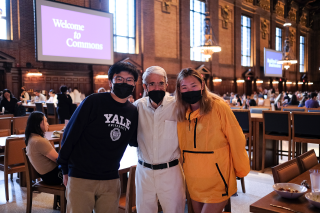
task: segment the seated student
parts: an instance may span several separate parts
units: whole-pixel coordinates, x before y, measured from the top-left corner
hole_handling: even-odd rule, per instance
[[[298,106],[299,104],[299,100],[298,102],[297,97],[294,93],[294,95],[292,95],[290,102],[284,105],[286,106],[290,105],[291,106]]]
[[[309,97],[309,100],[305,102],[306,109],[307,108],[319,108],[319,104],[317,100],[317,93],[313,92],[312,92]]]
[[[49,96],[51,97],[47,100],[47,103],[52,103],[57,104],[58,100],[57,99],[57,95],[56,95],[54,90],[52,88],[49,92]]]
[[[304,107],[305,106],[305,102],[308,100],[309,100],[308,94],[306,94],[308,93],[304,94],[302,99],[299,104],[298,107]]]
[[[237,102],[236,106],[242,106],[242,101],[239,95],[237,94],[235,95]]]
[[[22,88],[21,86],[21,91],[20,100],[26,103],[29,99],[30,101],[30,98],[28,92],[27,93],[26,89],[24,85]]]
[[[5,110],[4,113],[5,114],[15,114],[16,110],[16,105],[20,106],[21,104],[21,102],[20,102],[14,97],[9,89],[4,89],[3,92],[3,99],[1,101],[0,105],[0,109],[1,111],[3,106]]]
[[[46,101],[46,97],[42,94],[41,95],[40,90],[36,90],[34,94],[36,95],[35,99],[33,100],[36,102],[45,102]]]
[[[61,172],[56,162],[58,157],[58,154],[49,141],[44,137],[45,133],[48,129],[49,125],[45,116],[42,112],[35,111],[30,114],[27,122],[27,126],[25,132],[25,139],[27,154],[31,163],[35,169],[40,175],[44,183],[51,185],[58,185],[63,183],[63,177]]]

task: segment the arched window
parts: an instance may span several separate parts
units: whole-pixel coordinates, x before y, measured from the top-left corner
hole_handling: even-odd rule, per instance
[[[6,40],[10,40],[11,38],[10,21],[10,0],[1,0],[0,3],[0,39]]]
[[[205,61],[203,54],[196,50],[196,51],[191,48],[195,47],[200,46],[204,44],[204,29],[205,9],[205,3],[198,0],[190,0],[190,52],[190,59],[194,61]]]
[[[135,0],[109,0],[109,13],[113,13],[114,25],[114,50],[115,52],[136,54],[136,39],[135,22],[136,18],[135,17]]]

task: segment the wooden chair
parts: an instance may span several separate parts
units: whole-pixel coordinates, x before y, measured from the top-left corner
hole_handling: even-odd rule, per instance
[[[293,151],[293,155],[295,155],[295,144],[296,142],[307,143],[311,143],[320,144],[320,123],[319,121],[320,117],[320,113],[312,112],[314,113],[304,112],[292,112],[292,124],[293,128],[292,129]]]
[[[275,185],[277,183],[284,183],[288,182],[302,173],[297,159],[296,158],[291,160],[290,160],[282,164],[272,167],[272,171]]]
[[[264,99],[264,106],[269,107],[271,107],[270,99]]]
[[[60,208],[60,212],[62,213],[66,212],[66,204],[65,191],[66,189],[64,185],[48,185],[43,182],[44,181],[37,182],[33,184],[32,181],[35,181],[40,178],[40,176],[36,171],[30,162],[28,157],[26,154],[26,149],[24,148],[23,147],[22,152],[23,157],[25,164],[26,169],[27,189],[27,207],[26,211],[27,213],[31,213],[32,205],[32,201],[33,191],[43,192],[60,196],[60,204],[61,204]],[[53,207],[54,209],[56,206],[56,202],[54,202]],[[56,199],[53,200],[56,201]]]
[[[232,110],[235,116],[238,121],[241,128],[246,138],[248,138],[248,148],[250,164],[251,166],[251,160],[252,142],[252,125],[250,111],[248,110]]]
[[[291,157],[291,121],[290,112],[265,111],[263,111],[263,138],[262,159],[262,172],[264,172],[265,165],[266,151],[266,141],[267,139],[276,140],[287,140],[288,142],[288,158],[290,161]]]
[[[43,112],[44,114],[44,108],[42,103],[35,103],[36,109],[35,107],[35,111]]]
[[[281,111],[285,111],[296,112],[304,112],[306,111],[306,107],[291,106],[289,105],[290,106],[281,107]]]
[[[12,133],[12,117],[0,117],[0,129],[9,129],[10,131],[10,136]]]
[[[320,112],[320,108],[307,108],[306,111],[309,112]]]
[[[0,118],[8,117],[12,117],[11,118],[15,116],[12,114],[2,114],[1,116],[0,114]]]
[[[300,168],[302,173],[308,170],[319,163],[316,155],[314,149],[311,150],[297,157]]]
[[[119,209],[118,213],[137,213],[136,206],[136,195],[135,182],[135,178],[136,166],[132,166],[129,171],[129,175],[126,188],[126,193],[121,195],[120,197],[119,204]],[[160,203],[158,201],[158,212],[161,212],[162,210]]]
[[[270,111],[271,109],[271,107],[261,106],[250,106],[249,111],[250,109],[250,113],[256,113],[260,114],[264,111]]]
[[[55,105],[54,103],[49,103],[45,104],[47,105],[47,118],[50,119],[50,118],[54,120],[54,124],[58,123],[57,122],[57,115]]]
[[[65,126],[65,124],[55,124],[53,125],[49,125],[49,127],[48,131],[61,131]]]
[[[6,140],[5,151],[4,160],[4,164],[0,165],[0,170],[4,170],[5,187],[6,201],[9,201],[8,180],[8,175],[11,174],[19,172],[24,172],[25,168],[23,156],[21,153],[21,149],[26,147],[25,142],[25,138],[9,138]]]
[[[11,134],[11,130],[9,129],[0,129],[0,137],[10,136]]]
[[[29,116],[25,116],[21,117],[13,117],[13,134],[24,134],[24,132],[26,128],[28,117]]]
[[[186,195],[187,199],[188,213],[195,213],[193,209],[191,198],[187,188],[186,186]],[[224,209],[224,212],[229,212],[231,213],[231,199],[229,198],[227,203]]]

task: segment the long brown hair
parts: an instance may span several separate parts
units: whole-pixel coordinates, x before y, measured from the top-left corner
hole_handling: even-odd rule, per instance
[[[177,78],[176,88],[175,95],[177,102],[177,111],[178,121],[182,121],[186,119],[186,113],[190,105],[182,100],[182,96],[180,90],[181,81],[185,78],[189,76],[193,76],[198,79],[201,84],[201,86],[204,81],[204,80],[200,72],[192,68],[185,68],[187,69],[182,69]],[[206,85],[202,91],[202,97],[200,100],[200,115],[204,115],[210,112],[212,109],[213,100],[216,99],[221,99],[220,97],[210,92]]]

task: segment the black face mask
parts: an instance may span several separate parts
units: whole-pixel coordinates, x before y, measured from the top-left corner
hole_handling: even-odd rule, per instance
[[[158,105],[163,99],[165,95],[165,91],[161,90],[152,90],[154,91],[149,91],[148,94],[151,100],[157,104]]]
[[[186,102],[186,103],[193,104],[197,103],[201,98],[202,97],[201,90],[197,90],[199,91],[192,91],[181,93],[182,95],[182,100]]]
[[[131,95],[134,88],[134,86],[132,85],[130,85],[126,83],[114,83],[112,88],[114,93],[118,98],[123,99],[127,98],[130,94]]]

